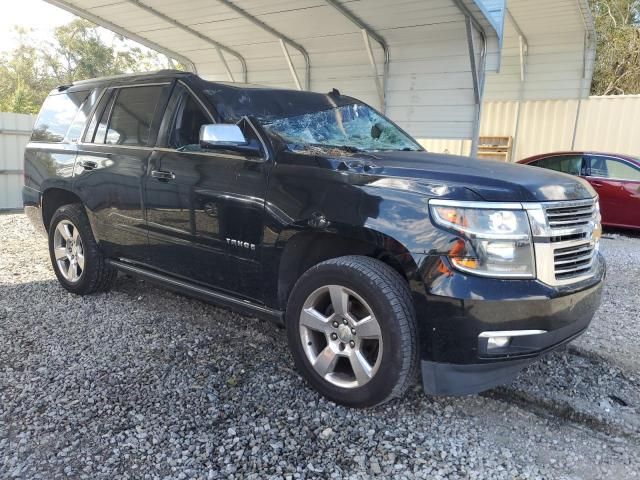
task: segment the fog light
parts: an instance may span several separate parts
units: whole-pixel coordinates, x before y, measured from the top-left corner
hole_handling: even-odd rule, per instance
[[[499,348],[503,348],[509,345],[511,341],[511,336],[493,336],[488,338],[487,349],[489,350]]]

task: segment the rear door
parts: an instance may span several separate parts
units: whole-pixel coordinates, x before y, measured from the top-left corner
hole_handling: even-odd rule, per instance
[[[154,83],[107,88],[79,146],[76,167],[75,188],[88,207],[94,232],[107,256],[143,263],[148,262],[148,247],[146,222],[144,217],[143,196],[142,190],[148,162],[170,91],[171,82]]]
[[[161,137],[151,159],[146,180],[146,200],[150,249],[153,265],[164,272],[205,286],[240,294],[259,302],[262,296],[259,261],[262,239],[264,204],[269,163],[262,158],[251,158],[237,153],[206,150],[199,147],[199,131],[203,124],[214,123],[214,117],[205,104],[185,83],[177,82],[161,128]],[[245,135],[256,135],[247,128]]]
[[[589,167],[587,179],[598,193],[600,198],[600,205],[603,223],[612,225],[640,227],[640,169],[623,159],[601,155],[590,155],[589,160]]]
[[[43,105],[34,126],[30,142],[25,151],[24,164],[25,176],[25,186],[38,191],[51,187],[67,188],[66,182],[70,182],[73,176],[74,166],[77,150],[78,133],[84,126],[87,116],[95,102],[95,91],[86,90],[66,90],[49,95]],[[42,184],[48,181],[48,185]]]

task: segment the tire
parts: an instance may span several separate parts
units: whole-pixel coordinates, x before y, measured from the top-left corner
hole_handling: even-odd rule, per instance
[[[49,247],[50,256],[55,274],[62,286],[71,293],[85,295],[109,290],[113,285],[117,276],[117,270],[108,265],[96,242],[84,208],[81,204],[68,204],[59,208],[52,217],[48,231]]]
[[[306,271],[296,283],[289,298],[286,313],[286,322],[288,341],[297,368],[305,378],[317,391],[334,402],[351,407],[370,407],[384,403],[403,394],[415,379],[418,358],[417,331],[413,303],[407,283],[401,275],[386,264],[372,258],[357,256],[345,256],[323,262]],[[371,320],[377,321],[377,326]]]

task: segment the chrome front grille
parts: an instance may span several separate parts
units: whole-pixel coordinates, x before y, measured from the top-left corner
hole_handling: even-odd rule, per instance
[[[593,267],[597,252],[600,233],[600,221],[597,199],[589,199],[576,201],[548,202],[525,206],[528,212],[533,234],[537,276],[541,281],[551,285],[563,285],[580,281],[593,275]]]
[[[559,248],[554,249],[554,266],[555,276],[557,280],[563,280],[581,276],[591,271],[595,250],[594,246],[591,242],[587,242],[567,247]]]
[[[593,202],[589,204],[565,207],[553,207],[545,209],[549,227],[552,229],[562,229],[587,226],[592,220],[595,209],[594,203]]]

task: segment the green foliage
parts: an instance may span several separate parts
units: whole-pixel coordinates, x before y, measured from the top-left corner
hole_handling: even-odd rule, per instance
[[[30,32],[20,28],[16,29],[19,39],[17,47],[12,51],[0,55],[0,110],[21,113],[37,113],[44,99],[53,88],[79,80],[123,73],[153,70],[164,68],[181,68],[165,56],[133,46],[121,36],[109,35],[90,22],[82,19],[77,19],[67,24],[56,28],[51,42],[36,42]]]
[[[596,56],[596,62],[591,91],[595,95],[634,94],[640,93],[640,0],[590,0],[591,8],[595,21],[597,35]]]

